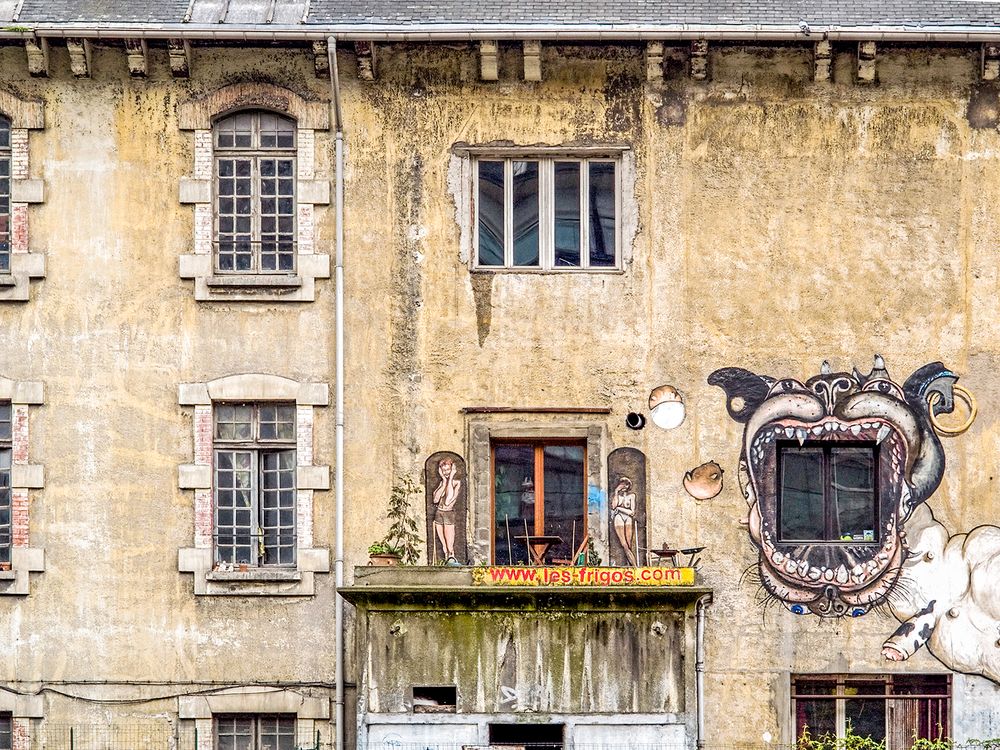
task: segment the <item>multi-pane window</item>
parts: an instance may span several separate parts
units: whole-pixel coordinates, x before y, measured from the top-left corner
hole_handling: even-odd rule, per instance
[[[532,158],[484,158],[476,160],[476,266],[483,269],[505,268],[548,270],[595,269],[617,268],[619,262],[619,202],[620,188],[619,163],[614,159]]]
[[[825,735],[842,738],[850,734],[886,743],[886,750],[909,750],[915,738],[938,739],[949,736],[950,680],[949,675],[927,675],[898,674],[889,676],[867,675],[837,675],[795,676],[792,680],[792,706],[797,740],[807,730],[813,738]]]
[[[10,269],[11,213],[11,132],[10,121],[0,116],[0,273],[9,273]]]
[[[295,521],[296,409],[294,404],[223,404],[215,405],[214,473],[216,558],[219,562],[254,566],[273,565],[295,565]]]
[[[544,559],[570,559],[586,535],[586,447],[584,443],[555,441],[493,442],[493,560],[499,564],[524,564],[530,562],[528,544],[535,545],[536,552],[548,547]]]
[[[875,444],[832,443],[812,445],[806,443],[801,446],[797,444],[778,445],[778,511],[779,539],[785,541],[879,543],[879,514],[876,475],[878,464]]]
[[[12,452],[12,412],[10,402],[0,402],[0,563],[11,563],[12,531],[11,474]]]
[[[258,715],[236,714],[234,715],[219,715],[215,717],[216,735],[216,750],[295,750],[295,724],[296,720],[294,715]]]
[[[220,272],[253,273],[292,273],[295,269],[295,179],[296,125],[292,120],[274,113],[259,111],[235,113],[218,121],[214,127],[216,208],[216,269]]]
[[[12,750],[12,718],[10,714],[0,714],[0,750]]]

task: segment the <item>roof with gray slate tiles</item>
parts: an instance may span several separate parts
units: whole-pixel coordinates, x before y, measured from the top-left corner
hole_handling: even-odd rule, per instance
[[[935,26],[1000,27],[1000,2],[969,0],[874,0],[806,2],[802,0],[696,0],[688,3],[677,0],[191,0],[22,0],[0,0],[0,21],[20,25],[82,25],[211,24],[249,26],[263,24],[290,25],[356,25],[455,24],[670,25],[731,25],[794,26],[802,22],[817,26],[862,27],[872,26]]]

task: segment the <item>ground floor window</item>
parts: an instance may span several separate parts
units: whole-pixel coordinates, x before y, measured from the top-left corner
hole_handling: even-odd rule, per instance
[[[904,750],[911,747],[914,738],[936,739],[950,736],[950,700],[951,684],[949,675],[908,675],[799,675],[792,678],[792,706],[797,740],[807,731],[813,737],[824,735],[844,737],[850,734],[886,742],[886,750]]]
[[[492,443],[493,491],[493,561],[498,564],[530,564],[529,543],[537,556],[546,561],[569,560],[586,535],[586,444],[582,441],[543,440],[539,441],[505,441]]]
[[[12,718],[10,714],[0,714],[0,750],[12,750]]]
[[[216,716],[216,750],[295,750],[295,727],[296,717],[292,715],[229,714]]]
[[[564,725],[560,724],[489,724],[489,745],[512,745],[528,747],[532,750],[562,750],[564,739]]]

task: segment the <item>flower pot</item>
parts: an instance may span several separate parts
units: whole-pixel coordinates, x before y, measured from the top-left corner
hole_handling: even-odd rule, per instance
[[[0,571],[9,571],[11,568],[11,563],[9,562],[0,562]]]
[[[370,565],[377,566],[396,566],[401,564],[401,556],[394,553],[380,553],[376,554],[370,554]]]
[[[244,573],[248,572],[249,569],[248,564],[244,563],[240,563],[239,566],[239,572]]]

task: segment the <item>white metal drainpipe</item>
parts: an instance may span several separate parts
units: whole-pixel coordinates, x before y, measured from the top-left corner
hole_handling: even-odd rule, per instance
[[[329,68],[335,129],[335,317],[335,496],[335,585],[338,591],[344,582],[344,353],[344,173],[343,128],[337,58],[336,39],[332,36],[327,39]],[[344,598],[335,592],[335,750],[344,750],[345,690],[344,661]]]
[[[705,743],[704,703],[704,673],[705,669],[704,636],[706,613],[707,606],[712,603],[712,594],[706,594],[699,598],[696,604],[696,650],[695,673],[696,683],[695,687],[696,709],[696,750],[703,750]]]

